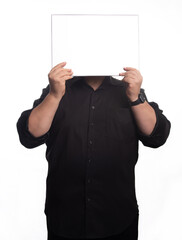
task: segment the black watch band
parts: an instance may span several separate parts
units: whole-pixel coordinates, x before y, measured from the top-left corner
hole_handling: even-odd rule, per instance
[[[130,102],[131,107],[132,106],[135,106],[139,104],[144,103],[146,100],[145,93],[144,95],[141,91],[139,95],[138,94],[138,99],[136,101],[132,102]]]

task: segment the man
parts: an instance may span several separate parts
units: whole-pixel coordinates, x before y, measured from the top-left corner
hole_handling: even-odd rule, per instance
[[[18,120],[17,125],[20,141],[26,148],[33,148],[45,143],[47,145],[46,156],[48,163],[48,173],[46,183],[46,192],[45,213],[47,218],[48,240],[73,238],[78,239],[109,239],[136,240],[138,236],[138,221],[139,211],[135,193],[135,183],[134,168],[138,158],[138,143],[139,139],[145,146],[156,148],[164,144],[168,138],[171,124],[155,102],[148,102],[144,91],[141,87],[143,78],[138,70],[130,67],[124,68],[125,72],[118,74],[124,77],[122,81],[109,76],[89,77],[72,77],[73,73],[71,69],[64,68],[67,62],[62,62],[51,69],[48,75],[49,83],[43,90],[41,97],[34,101],[33,108],[23,112]]]

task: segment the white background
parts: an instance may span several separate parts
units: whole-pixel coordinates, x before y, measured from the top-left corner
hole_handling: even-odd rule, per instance
[[[172,124],[171,134],[166,144],[159,149],[150,149],[140,144],[140,156],[135,169],[136,177],[136,192],[140,210],[139,231],[139,240],[172,240],[182,240],[181,224],[182,208],[182,169],[181,142],[182,126],[181,102],[182,26],[182,2],[178,0],[156,0],[148,1],[144,0],[136,1],[98,0],[86,1],[60,1],[37,0],[27,1],[7,1],[0,4],[0,27],[1,31],[0,44],[0,63],[1,85],[0,100],[1,106],[0,129],[1,137],[0,166],[0,240],[45,240],[47,236],[46,221],[44,213],[45,187],[47,171],[47,163],[45,157],[45,145],[30,150],[23,147],[19,142],[16,126],[17,121],[22,111],[32,107],[33,100],[39,98],[43,87],[48,85],[48,74],[51,69],[51,54],[50,17],[52,13],[97,13],[140,14],[140,70],[143,77],[143,85],[149,100],[157,102]]]

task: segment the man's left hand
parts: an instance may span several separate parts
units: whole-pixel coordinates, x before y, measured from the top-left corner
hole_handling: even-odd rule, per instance
[[[124,78],[122,80],[129,84],[126,90],[126,93],[130,101],[136,101],[140,92],[140,88],[142,84],[143,78],[139,71],[140,70],[138,70],[134,68],[128,67],[124,67],[126,68],[123,68],[126,72],[119,73],[120,76],[124,76]]]

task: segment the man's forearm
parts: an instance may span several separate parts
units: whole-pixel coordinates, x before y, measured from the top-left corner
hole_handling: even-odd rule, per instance
[[[59,103],[61,99],[59,99],[55,97],[49,93],[39,105],[33,109],[29,117],[28,122],[28,129],[31,134],[36,137],[42,136],[43,135],[50,129],[54,116],[59,105]]]
[[[156,117],[155,110],[146,102],[143,103],[135,106],[132,106],[131,108],[133,113],[138,127],[142,133],[146,135],[150,135],[152,132],[155,126],[156,122]]]

